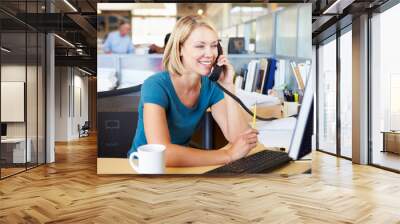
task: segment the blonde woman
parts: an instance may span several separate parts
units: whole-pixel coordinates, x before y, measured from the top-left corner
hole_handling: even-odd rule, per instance
[[[250,128],[243,116],[238,104],[228,96],[224,96],[222,90],[213,82],[208,79],[207,75],[211,72],[213,64],[224,65],[225,69],[218,81],[224,87],[234,93],[233,77],[234,70],[227,57],[221,54],[216,63],[218,54],[217,50],[218,38],[217,33],[211,24],[199,16],[186,16],[177,21],[164,52],[163,63],[165,71],[149,77],[142,85],[141,96],[138,109],[139,115],[138,124],[132,146],[128,154],[134,152],[140,145],[149,144],[162,144],[166,146],[166,165],[174,167],[191,166],[199,166],[225,164],[244,157],[257,143],[257,131]],[[225,137],[232,145],[226,150],[202,150],[188,147],[187,145],[202,117],[208,108],[211,108],[212,115],[221,129]]]

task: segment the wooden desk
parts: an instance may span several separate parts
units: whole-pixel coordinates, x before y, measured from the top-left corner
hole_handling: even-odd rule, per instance
[[[97,174],[137,174],[130,166],[127,158],[97,158]],[[307,160],[305,161],[293,161],[275,170],[270,173],[276,174],[287,175],[291,175],[303,173],[307,172],[311,170],[311,160]],[[203,174],[222,165],[215,165],[213,166],[189,167],[166,167],[166,174]],[[265,149],[263,145],[259,144],[248,154],[250,155]]]
[[[400,131],[384,131],[380,133],[384,134],[383,135],[383,148],[382,152],[390,152],[398,154],[400,154]]]
[[[4,159],[9,163],[20,163],[31,162],[31,150],[32,142],[30,138],[24,139],[26,138],[4,138],[6,139],[1,139],[2,151],[2,159]],[[25,144],[25,139],[27,142],[27,144]],[[27,147],[24,146],[27,145]]]
[[[282,118],[283,116],[282,109],[282,105],[278,104],[280,105],[262,106],[257,106],[257,115],[262,117],[271,118]],[[243,109],[242,108],[242,112],[248,121],[252,121],[253,117],[249,114]],[[252,110],[252,108],[250,108],[248,109]]]
[[[221,147],[227,143],[221,131],[214,132],[220,128],[214,128],[213,126],[217,125],[213,118],[212,119],[211,109],[209,108],[206,113],[204,119],[202,126],[203,126],[202,141],[202,145],[198,148],[211,149]],[[262,117],[269,118],[282,118],[283,114],[282,113],[282,105],[278,104],[279,105],[263,106],[257,106],[257,115]],[[250,114],[249,114],[241,107],[240,107],[242,115],[246,119],[251,127],[253,118]],[[253,108],[248,108],[251,109]]]

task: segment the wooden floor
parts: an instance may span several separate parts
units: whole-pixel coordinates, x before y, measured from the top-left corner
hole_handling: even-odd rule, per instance
[[[386,223],[400,223],[400,175],[368,166],[352,165],[350,161],[336,158],[322,153],[313,153],[313,175],[279,176],[257,175],[234,177],[145,177],[116,175],[110,176],[97,176],[96,171],[96,139],[92,137],[67,144],[56,144],[56,163],[37,168],[0,181],[0,223],[178,223]]]
[[[24,166],[24,168],[3,168],[5,167],[1,168],[1,176],[2,178],[5,177],[21,172],[25,171],[26,170]]]
[[[372,156],[373,163],[378,165],[386,167],[397,170],[400,170],[400,154],[398,154],[390,152],[382,152],[379,150],[375,150],[373,153],[373,158]]]

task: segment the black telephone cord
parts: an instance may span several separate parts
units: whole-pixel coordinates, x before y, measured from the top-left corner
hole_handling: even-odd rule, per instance
[[[240,99],[217,82],[215,83],[227,94],[240,104],[240,105],[246,112],[252,116],[254,116],[253,112],[249,109],[246,106]],[[273,118],[275,117],[270,118],[266,118],[256,115],[256,119],[264,121],[270,121],[275,120],[280,118]]]

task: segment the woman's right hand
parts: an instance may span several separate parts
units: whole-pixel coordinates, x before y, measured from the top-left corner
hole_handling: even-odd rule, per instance
[[[230,162],[232,162],[241,158],[247,155],[251,149],[253,149],[257,144],[257,136],[259,132],[256,129],[250,128],[238,136],[236,140],[234,141],[232,146],[227,151],[227,152],[230,157]]]

